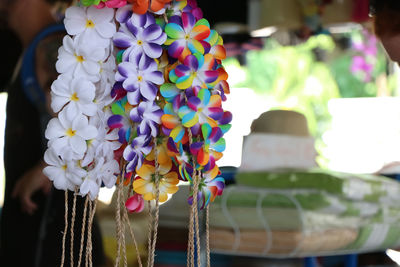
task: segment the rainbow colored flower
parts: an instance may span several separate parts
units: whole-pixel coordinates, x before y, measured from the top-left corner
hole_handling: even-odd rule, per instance
[[[208,89],[201,89],[197,95],[198,96],[193,96],[188,99],[187,105],[180,107],[178,114],[182,121],[182,124],[186,127],[192,127],[198,123],[202,124],[207,123],[213,127],[217,127],[218,125],[217,121],[223,116],[223,110],[221,107],[221,97],[218,95],[212,95]]]
[[[215,61],[211,54],[207,54],[204,56],[199,53],[195,53],[194,55],[190,55],[185,58],[182,64],[177,65],[175,69],[171,70],[169,74],[169,78],[172,82],[176,83],[177,88],[181,89],[185,89],[198,86],[202,88],[207,88],[211,87],[211,83],[215,82],[218,78],[219,74],[219,70],[214,70]]]
[[[165,31],[168,37],[165,43],[168,47],[168,53],[171,57],[176,58],[183,59],[187,56],[192,53],[197,53],[204,54],[206,48],[209,48],[210,45],[204,41],[210,34],[210,25],[206,19],[201,19],[197,21],[195,17],[191,13],[183,12],[180,21],[173,22],[169,23],[165,26]]]

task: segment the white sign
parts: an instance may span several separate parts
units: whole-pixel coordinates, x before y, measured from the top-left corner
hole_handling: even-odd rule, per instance
[[[306,169],[316,167],[315,158],[317,154],[314,145],[314,139],[311,137],[304,137],[287,135],[273,134],[264,134],[256,133],[245,137],[244,142],[242,156],[242,162],[240,167],[240,171],[258,171],[285,168],[295,168]]]

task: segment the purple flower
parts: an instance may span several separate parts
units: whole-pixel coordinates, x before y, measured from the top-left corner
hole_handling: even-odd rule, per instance
[[[122,58],[126,62],[130,57],[134,57],[139,54],[144,54],[151,58],[159,58],[162,53],[162,49],[161,45],[166,41],[167,37],[160,26],[156,24],[153,16],[149,14],[140,15],[136,14],[132,14],[130,18],[126,20],[126,23],[121,23],[121,26],[118,32],[114,35],[114,45],[124,50]]]
[[[352,61],[351,68],[351,72],[355,73],[359,72],[364,73],[364,82],[370,82],[372,74],[373,68],[372,64],[368,63],[363,56],[355,56]]]
[[[161,117],[163,114],[163,112],[158,105],[153,102],[142,101],[136,108],[131,109],[130,117],[133,122],[139,123],[138,130],[138,134],[143,135],[156,137],[159,131],[159,126],[161,123]]]
[[[124,151],[123,154],[124,159],[128,162],[126,169],[127,172],[131,172],[134,171],[142,166],[144,158],[147,155],[151,152],[153,146],[151,144],[151,138],[143,135],[142,135],[135,138],[130,145],[127,146]]]
[[[132,105],[137,105],[140,101],[142,97],[152,102],[156,97],[159,88],[155,85],[160,85],[164,83],[164,78],[162,72],[158,71],[158,67],[157,62],[153,60],[142,54],[138,54],[133,62],[123,62],[118,65],[118,71],[116,75],[116,81],[123,83],[123,86],[127,92],[128,102]]]

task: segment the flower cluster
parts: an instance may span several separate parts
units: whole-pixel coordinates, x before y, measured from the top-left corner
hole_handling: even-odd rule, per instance
[[[229,87],[226,81],[227,75],[221,64],[221,60],[225,58],[225,51],[221,37],[215,31],[210,29],[208,21],[202,18],[202,13],[195,1],[187,0],[174,1],[132,1],[134,6],[128,5],[117,10],[116,19],[121,25],[118,32],[114,35],[114,44],[119,50],[117,58],[119,63],[113,94],[116,99],[112,106],[113,116],[108,120],[110,129],[117,129],[122,148],[116,152],[127,162],[125,166],[125,184],[132,184],[134,191],[146,200],[156,199],[156,186],[158,178],[159,202],[167,201],[167,195],[175,193],[178,189],[177,185],[179,180],[193,182],[193,176],[199,177],[199,196],[203,208],[218,195],[222,194],[224,183],[222,178],[218,177],[219,171],[216,162],[220,159],[225,148],[224,134],[230,127],[231,114],[222,109],[222,101],[226,100],[225,94],[229,93]],[[135,212],[140,202],[138,195],[133,195],[127,204]],[[163,18],[151,6],[157,2],[165,9]],[[141,11],[136,10],[141,5]]]
[[[128,5],[117,11],[116,19],[120,24],[120,28],[114,36],[114,45],[120,50],[118,54],[118,65],[115,77],[116,82],[115,99],[112,110],[114,115],[109,118],[108,124],[110,128],[118,130],[119,140],[123,146],[122,156],[127,165],[120,167],[125,169],[125,179],[129,179],[126,184],[132,182],[134,190],[137,194],[142,195],[145,200],[151,200],[156,198],[156,175],[159,181],[159,199],[162,203],[168,199],[167,194],[175,193],[178,189],[178,174],[172,170],[172,164],[166,167],[163,163],[164,156],[161,152],[157,138],[160,132],[161,117],[164,113],[159,105],[159,87],[165,82],[159,58],[163,55],[163,45],[167,38],[162,28],[157,24],[154,16],[150,13],[140,14],[132,12],[132,6]],[[138,198],[135,194],[130,200],[128,206],[132,208],[132,203],[138,203]],[[158,161],[154,155],[158,155]],[[135,211],[137,209],[129,208]]]
[[[216,162],[222,157],[222,153],[225,149],[225,142],[223,135],[229,130],[232,117],[231,113],[222,109],[222,101],[226,100],[225,94],[229,94],[229,86],[226,81],[228,77],[221,62],[226,56],[221,36],[215,31],[210,29],[210,25],[206,19],[202,18],[202,13],[194,0],[173,1],[166,11],[168,22],[165,26],[167,37],[165,44],[169,59],[169,65],[166,69],[165,73],[167,80],[165,84],[161,86],[160,92],[164,99],[164,114],[161,119],[163,132],[169,139],[167,145],[169,154],[178,165],[180,179],[193,183],[195,178],[200,179],[198,197],[202,209],[213,201],[217,195],[221,195],[224,187],[224,179],[218,176],[220,172]],[[193,194],[189,199],[189,203],[192,203]]]
[[[45,133],[48,143],[48,149],[45,153],[44,159],[49,166],[44,169],[44,173],[53,181],[56,188],[62,190],[78,190],[81,196],[89,195],[92,200],[96,198],[102,184],[111,188],[116,182],[115,174],[119,173],[119,164],[114,158],[113,151],[119,149],[118,132],[109,128],[107,122],[111,114],[109,106],[112,102],[111,91],[114,83],[115,59],[113,52],[112,38],[117,29],[114,20],[115,13],[113,9],[97,9],[93,7],[79,7],[73,6],[66,10],[65,24],[68,35],[64,37],[63,44],[60,48],[56,68],[60,75],[53,83],[51,87],[51,109],[58,114],[56,118],[51,119]]]
[[[116,182],[131,185],[135,194],[126,201],[128,211],[135,212],[143,211],[143,201],[157,199],[161,202],[168,200],[168,195],[177,192],[179,180],[187,181],[196,186],[201,207],[205,207],[223,192],[224,184],[217,163],[225,149],[224,134],[230,129],[231,113],[223,110],[222,103],[229,92],[228,76],[222,65],[222,61],[226,56],[222,38],[213,30],[194,0],[81,0],[82,7],[72,7],[67,10],[65,23],[68,34],[59,52],[59,59],[56,66],[60,76],[52,85],[52,108],[59,116],[50,121],[46,134],[49,141],[49,148],[44,158],[49,165],[45,171],[57,188],[73,190],[78,187],[81,195],[89,194],[92,199],[96,198],[100,185],[113,186]],[[115,174],[121,174],[121,180],[117,181]],[[188,202],[192,203],[193,191]],[[114,19],[119,24],[118,32]]]

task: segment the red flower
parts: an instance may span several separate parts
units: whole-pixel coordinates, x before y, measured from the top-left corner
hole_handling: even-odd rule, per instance
[[[127,1],[133,4],[133,12],[139,14],[145,14],[150,7],[150,9],[151,11],[156,12],[164,8],[165,4],[169,3],[173,0],[129,0]]]

